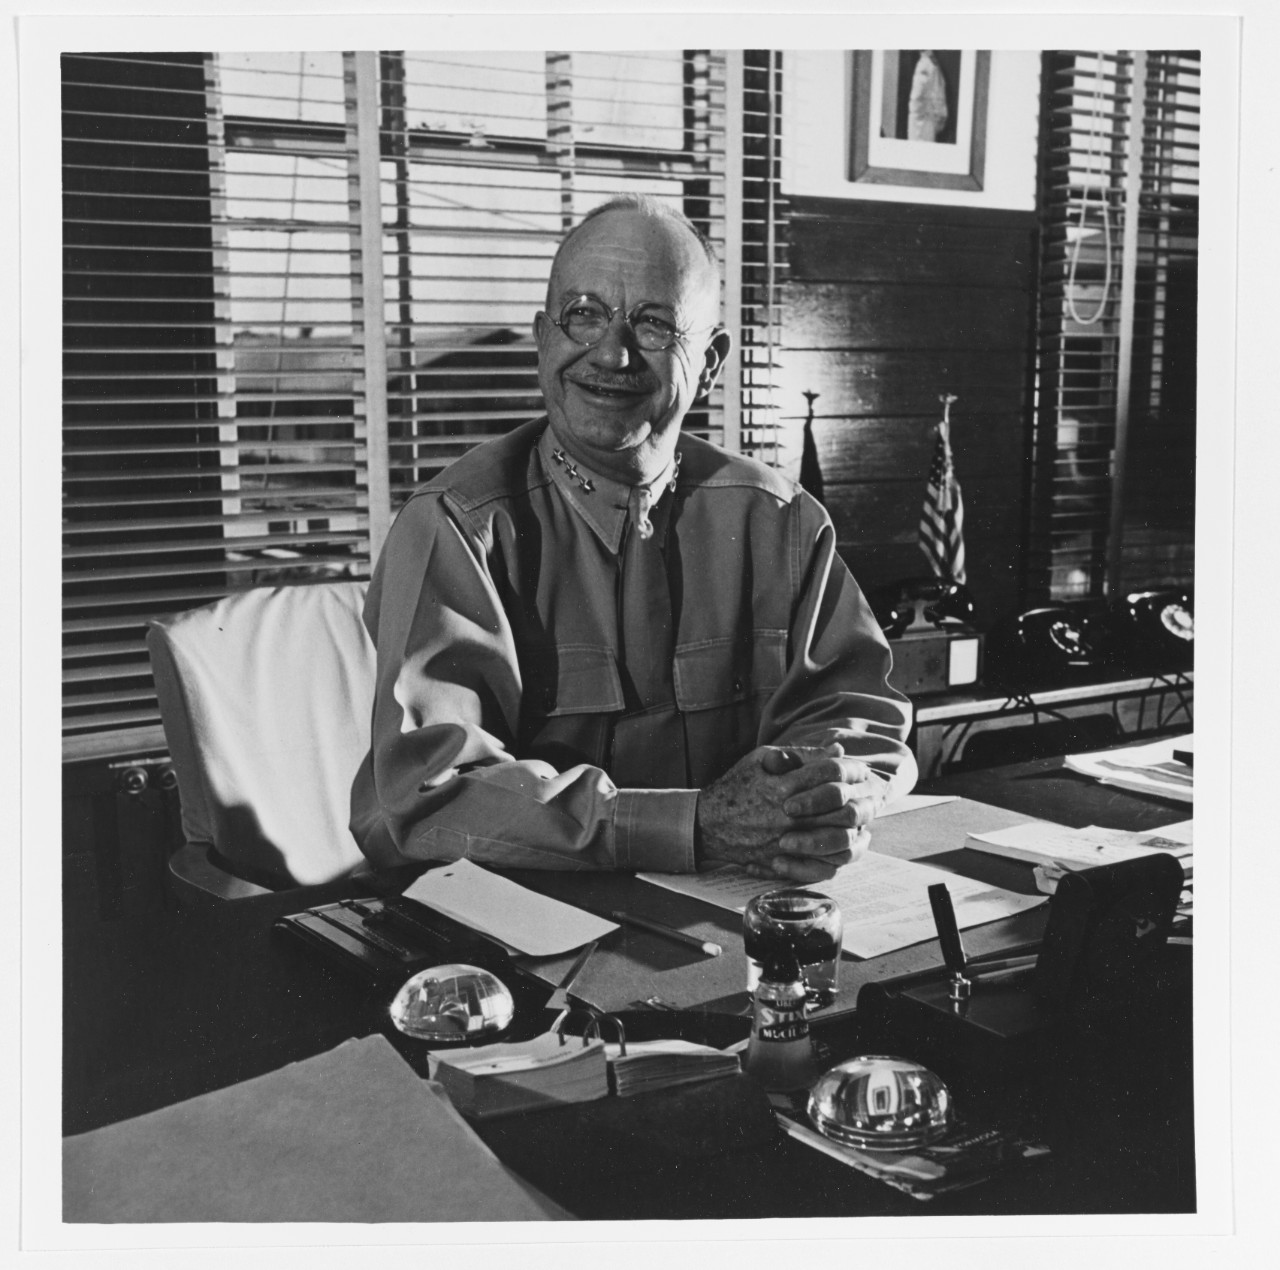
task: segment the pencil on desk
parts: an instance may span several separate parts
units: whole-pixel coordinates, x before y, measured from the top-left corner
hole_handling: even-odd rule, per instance
[[[674,940],[696,949],[709,956],[719,956],[723,952],[720,945],[710,941],[706,941],[682,931],[648,919],[639,917],[620,911],[614,911],[610,914],[616,921],[638,927]]]

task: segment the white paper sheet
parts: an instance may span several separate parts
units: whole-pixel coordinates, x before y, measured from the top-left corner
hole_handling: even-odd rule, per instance
[[[532,956],[552,956],[569,952],[618,928],[617,924],[556,900],[547,898],[464,859],[423,873],[405,892],[405,897],[417,901],[517,950]]]
[[[1158,829],[1130,832],[1092,826],[1081,830],[1046,822],[1023,824],[994,832],[969,835],[966,845],[981,851],[1068,870],[1079,870],[1118,862],[1159,852],[1170,853],[1183,860],[1185,869],[1192,853],[1192,821],[1187,821]]]
[[[876,816],[877,820],[903,813],[922,809],[951,802],[958,801],[957,796],[907,794],[887,804],[879,810]]]
[[[1023,896],[927,865],[879,854],[873,850],[838,871],[835,877],[812,888],[836,900],[843,918],[844,950],[860,957],[874,957],[937,937],[927,893],[929,884],[946,882],[961,930],[983,924],[1043,904],[1043,896]],[[645,873],[637,875],[648,881],[740,913],[753,896],[779,888],[780,882],[756,878],[734,865],[707,873],[692,875]]]

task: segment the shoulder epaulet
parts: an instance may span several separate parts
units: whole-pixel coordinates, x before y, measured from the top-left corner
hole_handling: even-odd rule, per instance
[[[495,497],[511,494],[527,487],[529,482],[530,456],[547,424],[544,416],[521,424],[503,436],[476,446],[418,489],[415,494],[443,493],[464,507],[472,508]]]
[[[764,490],[785,502],[793,499],[799,487],[796,483],[777,470],[753,458],[729,452],[700,438],[687,434],[681,437],[679,448],[682,455],[681,479],[707,486],[742,486]]]

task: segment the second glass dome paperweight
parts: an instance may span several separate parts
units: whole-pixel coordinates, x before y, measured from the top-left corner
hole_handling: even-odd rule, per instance
[[[478,1039],[490,1039],[508,1027],[514,1015],[514,1002],[510,991],[498,977],[483,968],[465,964],[445,964],[424,970],[412,976],[397,993],[390,1007],[390,1016],[396,1028],[406,1035],[429,1042],[459,1044]]]
[[[827,1072],[812,1085],[807,1108],[813,1125],[825,1136],[840,1143],[864,1149],[902,1150],[920,1147],[942,1136],[951,1125],[951,1099],[946,1084],[932,1071],[910,1060],[888,1056],[874,1055],[850,1058]]]

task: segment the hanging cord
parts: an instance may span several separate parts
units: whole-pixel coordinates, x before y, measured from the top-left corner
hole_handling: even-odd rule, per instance
[[[273,459],[270,445],[278,439],[277,406],[284,371],[286,352],[284,347],[294,252],[295,228],[287,230],[280,307],[281,320],[275,357],[274,393],[268,405],[267,441],[262,476],[263,491],[272,488],[273,474],[271,470]],[[299,192],[299,156],[295,153],[292,157],[288,216],[291,224],[296,217]],[[306,74],[306,53],[299,52],[297,100],[298,120],[302,119]]]
[[[288,317],[288,307],[295,242],[296,229],[291,228],[286,231],[286,237],[281,306],[280,344],[276,352],[276,365],[277,383],[283,372],[285,356],[284,343],[284,332]],[[299,194],[300,157],[296,152],[292,157],[292,165],[290,178],[288,215],[290,224],[296,219]],[[299,53],[298,80],[296,105],[298,112],[298,120],[302,119],[306,74],[306,53]],[[274,397],[269,404],[269,414],[274,418],[277,404]]]
[[[1102,76],[1103,54],[1098,51],[1095,72],[1091,136],[1088,163],[1080,207],[1076,238],[1071,248],[1067,289],[1067,306],[1069,315],[1079,326],[1095,325],[1102,317],[1108,305],[1112,279],[1112,231],[1107,194],[1103,191],[1101,178],[1097,183],[1099,187],[1099,207],[1103,223],[1105,266],[1102,294],[1094,314],[1082,317],[1076,305],[1075,295],[1076,275],[1082,246],[1098,148],[1093,143],[1097,138],[1097,125],[1103,122],[1101,102],[1103,80]]]

